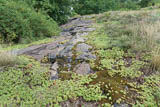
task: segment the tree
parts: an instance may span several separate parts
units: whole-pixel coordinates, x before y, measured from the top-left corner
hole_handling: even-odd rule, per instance
[[[154,3],[154,0],[141,0],[140,5],[142,8],[145,7],[149,6],[150,4]]]
[[[71,10],[72,0],[21,0],[22,1],[24,1],[30,5],[32,7],[38,12],[43,12],[43,13],[48,15],[52,18],[57,22],[60,24],[62,24],[66,22],[71,14]],[[20,1],[20,0],[14,0],[15,1]]]

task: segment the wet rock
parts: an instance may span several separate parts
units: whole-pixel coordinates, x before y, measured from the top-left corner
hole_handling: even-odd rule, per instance
[[[58,71],[57,73],[58,67],[59,67],[57,62],[55,62],[51,67],[51,80],[55,80],[58,79]]]
[[[84,32],[91,32],[95,30],[96,30],[96,28],[92,28],[86,27],[82,26],[84,27],[77,27],[73,30],[71,32],[81,33]]]
[[[59,55],[57,56],[61,58],[68,57],[72,57],[72,48],[75,46],[71,45],[68,45],[70,46],[67,46],[64,50],[60,51]]]
[[[67,29],[63,29],[63,32],[70,32],[74,30],[74,27],[71,27]]]
[[[56,53],[51,53],[48,55],[48,59],[50,63],[54,63],[56,60],[56,55],[57,57]]]
[[[73,66],[71,64],[67,64],[67,67],[70,68]]]
[[[78,43],[76,50],[78,53],[89,52],[89,49],[93,48],[92,47],[84,43],[80,43],[79,45]]]
[[[72,61],[72,57],[67,57],[66,60],[67,63],[71,63]]]
[[[96,59],[96,56],[90,53],[83,53],[79,55],[75,58],[78,60],[85,60]]]
[[[86,39],[85,38],[78,35],[74,37],[68,42],[71,44],[75,45],[80,42],[85,42]]]
[[[125,90],[128,91],[129,90],[128,86],[125,86]]]
[[[97,29],[95,28],[86,28],[85,31],[87,32],[91,32]]]
[[[69,32],[61,32],[60,35],[63,36],[71,36],[71,33]]]
[[[82,33],[78,33],[75,35],[82,37],[80,36],[85,36],[89,34],[88,32],[84,32]],[[88,39],[86,38],[82,38],[86,40]]]
[[[115,107],[131,107],[127,104],[119,104],[115,103],[114,106]]]
[[[85,75],[90,73],[91,69],[90,70],[90,65],[88,63],[84,62],[80,64],[79,64],[75,67],[73,71],[77,73],[78,74]]]

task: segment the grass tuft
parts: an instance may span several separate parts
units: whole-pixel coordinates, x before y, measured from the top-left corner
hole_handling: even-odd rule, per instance
[[[0,67],[4,67],[13,66],[17,64],[18,64],[19,60],[18,60],[17,56],[13,55],[10,54],[5,52],[1,52],[0,55]]]

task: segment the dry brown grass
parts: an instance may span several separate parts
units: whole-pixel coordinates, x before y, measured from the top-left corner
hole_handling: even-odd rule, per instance
[[[156,71],[160,71],[160,48],[155,49],[152,53],[152,61],[151,59],[152,66],[155,72]]]
[[[17,64],[18,64],[18,60],[19,61],[17,57],[17,56],[9,54],[9,53],[4,52],[0,52],[0,67],[4,67],[13,66]]]
[[[132,33],[131,40],[132,38],[131,42],[132,40],[132,48],[140,50],[148,50],[148,51],[152,50],[156,47],[157,43],[156,45],[158,39],[160,39],[160,38],[157,37],[160,36],[160,35],[158,35],[160,32],[159,33],[160,27],[160,23],[158,20],[156,23],[152,24],[150,24],[144,21],[140,21],[142,22],[138,22],[130,26],[130,29]]]

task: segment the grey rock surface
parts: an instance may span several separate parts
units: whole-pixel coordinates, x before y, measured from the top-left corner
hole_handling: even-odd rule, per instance
[[[51,71],[50,69],[51,73],[51,80],[55,80],[58,79],[58,71],[57,71],[59,67],[57,62],[55,62],[51,67]]]
[[[76,51],[79,53],[89,52],[89,49],[93,48],[85,43],[81,43],[77,45]]]
[[[78,60],[85,60],[96,59],[96,55],[94,55],[90,53],[83,53],[79,55],[75,58]]]
[[[114,106],[115,107],[131,107],[127,104],[119,104],[115,103]]]
[[[88,63],[84,62],[80,64],[79,64],[75,67],[73,71],[77,73],[78,74],[85,75],[90,73],[91,69],[90,70],[90,65]]]

